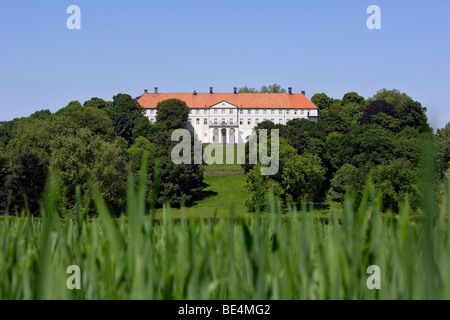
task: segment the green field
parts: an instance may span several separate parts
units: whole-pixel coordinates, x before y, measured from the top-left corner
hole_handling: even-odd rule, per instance
[[[220,219],[214,222],[202,219],[174,219],[174,210],[162,210],[162,221],[153,221],[151,216],[146,216],[144,178],[140,188],[128,187],[128,212],[119,219],[112,219],[98,190],[91,184],[98,215],[96,219],[87,219],[81,207],[81,197],[76,216],[59,219],[57,197],[59,190],[57,181],[52,181],[43,203],[41,219],[6,217],[0,220],[0,269],[2,273],[0,284],[0,299],[228,299],[450,299],[450,227],[444,218],[450,207],[439,210],[428,200],[423,224],[410,221],[408,206],[402,206],[400,214],[395,216],[380,214],[380,197],[375,197],[371,187],[366,188],[361,204],[356,210],[347,201],[341,220],[331,215],[325,224],[305,210],[300,214],[293,209],[283,214],[272,204],[267,214],[252,215],[251,219]],[[229,214],[238,217],[240,200],[233,199],[234,193],[227,186],[197,205],[207,213],[207,204],[223,206],[230,202],[237,206]],[[80,268],[80,290],[69,290],[67,268],[74,265]],[[368,266],[380,267],[380,290],[368,288]],[[239,178],[234,176],[213,177],[208,181],[216,183]]]
[[[243,170],[240,164],[238,164],[237,158],[237,154],[238,146],[242,146],[243,145],[234,144],[233,146],[233,150],[234,158],[232,159],[232,164],[227,164],[227,155],[226,150],[226,146],[217,144],[214,146],[218,146],[219,153],[218,157],[222,158],[222,164],[217,163],[205,166],[203,171],[243,171]],[[204,148],[210,144],[203,144]],[[215,156],[214,152],[212,156]],[[229,163],[231,160],[228,161]]]

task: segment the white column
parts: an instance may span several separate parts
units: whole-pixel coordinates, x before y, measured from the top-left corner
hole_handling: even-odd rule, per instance
[[[226,128],[226,143],[229,144],[230,142],[230,134],[229,136],[230,132],[230,129],[228,128]]]
[[[209,127],[208,133],[208,137],[207,141],[208,143],[212,143],[213,137],[213,128],[211,128]]]

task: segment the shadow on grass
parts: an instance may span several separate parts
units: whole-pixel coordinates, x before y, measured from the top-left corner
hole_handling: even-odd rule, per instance
[[[218,195],[218,192],[211,190],[206,190],[210,185],[204,182],[203,183],[203,187],[202,191],[199,192],[193,204],[191,205],[196,205],[200,202],[210,197],[212,197]]]

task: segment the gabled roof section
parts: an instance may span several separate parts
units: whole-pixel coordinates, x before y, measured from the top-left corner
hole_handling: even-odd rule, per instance
[[[207,108],[218,104],[224,101],[228,103],[244,109],[253,109],[257,108],[262,109],[318,109],[304,94],[272,93],[240,93],[236,94],[232,93],[199,93],[195,94],[191,93],[160,93],[156,94],[150,93],[145,93],[137,98],[137,102],[145,109],[154,109],[159,102],[169,99],[179,99],[185,101],[188,106],[192,109]]]

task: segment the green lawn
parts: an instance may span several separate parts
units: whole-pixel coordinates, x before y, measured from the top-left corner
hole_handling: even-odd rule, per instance
[[[237,155],[238,145],[240,146],[243,144],[234,144],[234,155],[233,164],[226,164],[226,146],[225,146],[217,144],[215,145],[219,147],[218,149],[223,160],[222,159],[223,164],[217,164],[217,163],[209,165],[204,166],[204,171],[243,171],[243,170],[240,164],[237,164]],[[203,146],[205,149],[208,144],[204,144]],[[214,152],[212,156],[215,156]]]
[[[245,180],[245,175],[204,175],[204,182],[206,186],[202,192],[201,196],[201,200],[197,201],[194,205],[188,208],[178,209],[170,209],[174,217],[182,217],[182,209],[188,217],[213,217],[216,215],[222,217],[230,215],[230,210],[240,214],[244,214],[248,212],[245,206],[245,202],[247,195],[243,187]],[[155,218],[159,219],[162,215],[163,209],[156,210]]]

